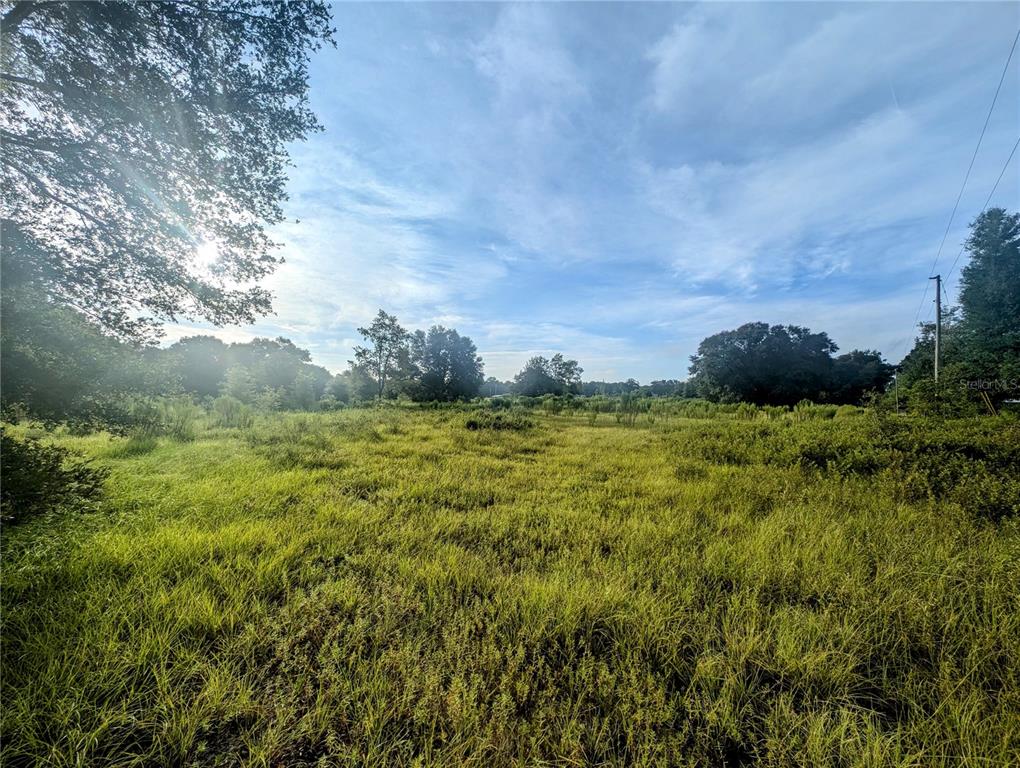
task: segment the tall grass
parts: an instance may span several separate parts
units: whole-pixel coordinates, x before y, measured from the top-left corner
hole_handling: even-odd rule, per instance
[[[627,426],[607,418],[589,426],[586,414],[532,412],[524,429],[468,428],[465,410],[370,410],[260,418],[250,429],[209,431],[149,454],[107,456],[104,439],[62,437],[60,442],[100,458],[112,470],[102,511],[59,530],[29,523],[5,534],[3,544],[3,765],[808,765],[913,766],[1012,765],[1020,759],[1020,531],[1013,513],[990,515],[973,497],[1008,492],[1020,440],[1015,421],[883,423],[870,418],[747,418],[736,408],[693,419],[690,406]],[[953,489],[973,474],[983,484],[960,496]]]

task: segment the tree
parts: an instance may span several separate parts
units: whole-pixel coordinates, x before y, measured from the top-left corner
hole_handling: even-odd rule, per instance
[[[371,376],[365,367],[352,363],[347,371],[343,372],[339,377],[346,386],[349,399],[355,401],[366,401],[374,399],[377,395],[378,391],[377,383]]]
[[[653,396],[659,397],[664,396],[674,396],[682,393],[684,382],[677,380],[669,379],[671,380],[654,380],[648,387],[648,392]]]
[[[270,310],[270,293],[252,284],[272,271],[278,262],[265,228],[283,220],[288,144],[319,128],[307,100],[309,54],[333,38],[328,7],[322,0],[180,0],[176,2],[7,2],[1,15],[0,162],[2,247],[6,262],[17,261],[44,298],[75,308],[105,331],[129,338],[151,338],[159,320],[198,316],[217,324],[249,321]],[[211,265],[197,264],[198,256],[210,257]]]
[[[541,356],[532,357],[514,378],[513,389],[515,393],[530,396],[539,396],[545,394],[562,394],[577,393],[582,391],[581,375],[583,371],[576,360],[566,359],[558,352],[551,360]]]
[[[552,374],[549,360],[542,356],[536,356],[529,359],[520,372],[514,376],[513,387],[515,393],[527,396],[538,396],[550,393],[558,393],[560,388],[559,384]]]
[[[487,397],[491,397],[508,394],[512,391],[512,383],[501,381],[491,376],[487,377],[482,387],[482,394]]]
[[[581,392],[581,375],[583,371],[576,360],[565,359],[561,353],[556,353],[549,362],[549,370],[552,376],[560,385],[563,394],[575,394]]]
[[[396,317],[388,314],[380,309],[376,317],[368,327],[358,328],[358,332],[370,343],[370,347],[356,346],[354,350],[355,354],[355,365],[365,371],[375,383],[377,399],[381,399],[386,389],[387,381],[399,374],[402,355],[406,355],[408,346],[408,333],[399,323]]]
[[[804,327],[775,325],[757,322],[744,324],[735,330],[718,333],[703,340],[691,360],[690,373],[699,394],[709,400],[727,402],[746,401],[758,404],[792,405],[803,399],[826,399],[833,363],[831,355],[838,349],[825,333],[812,333]]]
[[[348,375],[342,374],[338,374],[332,378],[326,389],[326,396],[331,397],[338,403],[346,404],[350,402],[351,396],[351,388]]]
[[[125,402],[130,394],[155,394],[162,388],[177,386],[175,379],[156,349],[143,348],[106,336],[71,309],[39,298],[36,294],[8,288],[6,282],[11,274],[4,265],[0,274],[4,284],[4,299],[0,304],[0,387],[4,411],[9,413],[17,406],[37,418],[48,422],[67,421],[80,426],[123,425],[128,418]]]
[[[969,377],[994,382],[1020,382],[1020,214],[1010,214],[1000,207],[982,212],[973,222],[966,246],[970,261],[962,270],[959,295],[962,312],[960,327],[962,355],[967,365]],[[1009,386],[991,386],[990,395],[1000,399],[1015,394]]]
[[[929,401],[929,407],[941,412],[953,402],[951,410],[963,407],[956,396],[961,393],[974,400],[982,389],[994,401],[1015,397],[1020,389],[1020,215],[995,208],[982,212],[971,224],[971,232],[965,245],[970,260],[961,272],[960,305],[943,312],[940,352],[940,386],[934,388],[934,323],[921,323],[914,346],[899,364],[899,385],[908,390],[917,390],[912,399],[914,404]]]
[[[280,336],[275,339],[257,337],[248,342],[231,344],[229,354],[230,364],[245,367],[251,375],[256,390],[271,388],[289,389],[302,371],[309,367],[311,356],[309,351],[298,347],[288,339]]]
[[[308,411],[316,410],[318,403],[323,391],[315,377],[308,372],[302,371],[297,376],[292,383],[289,395],[289,406],[297,410]]]
[[[638,391],[641,387],[640,383],[632,377],[622,382],[591,381],[583,383],[581,389],[583,395],[590,396],[598,395],[605,396],[615,396]]]
[[[879,352],[868,350],[853,350],[852,352],[836,357],[833,362],[832,379],[829,388],[829,399],[834,402],[850,404],[861,404],[869,392],[880,393],[884,392],[891,380],[895,367],[885,362]]]
[[[182,390],[200,397],[215,397],[218,393],[227,370],[231,363],[231,348],[218,338],[210,336],[192,336],[183,338],[171,345],[167,351],[171,366],[178,376]]]
[[[222,395],[231,397],[245,404],[250,404],[255,400],[256,391],[253,379],[248,369],[242,366],[234,366],[227,370],[221,388]]]
[[[458,334],[456,330],[434,325],[427,333],[418,330],[411,338],[410,358],[417,377],[411,390],[413,399],[424,401],[451,401],[475,396],[483,383],[483,364],[471,339]]]

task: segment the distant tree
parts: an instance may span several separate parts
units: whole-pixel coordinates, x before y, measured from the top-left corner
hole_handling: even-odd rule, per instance
[[[377,383],[365,367],[355,364],[351,364],[348,370],[340,375],[346,384],[349,392],[350,401],[368,401],[376,398],[378,391]]]
[[[576,360],[566,359],[561,353],[556,353],[549,362],[549,369],[552,377],[558,381],[563,394],[581,392],[581,375],[583,371]]]
[[[833,402],[849,404],[862,404],[867,393],[872,392],[880,394],[885,391],[892,378],[895,367],[885,362],[879,352],[867,350],[854,350],[849,353],[836,357],[833,362],[831,382],[828,387],[828,399]]]
[[[482,361],[471,338],[460,336],[455,330],[433,325],[427,333],[418,330],[411,338],[410,357],[417,377],[412,388],[412,395],[415,399],[425,401],[449,401],[476,396],[483,382]]]
[[[493,397],[508,394],[512,392],[512,382],[501,381],[490,375],[482,385],[481,394],[487,397]]]
[[[654,380],[647,388],[650,395],[658,397],[667,396],[674,396],[682,392],[683,382],[676,380]]]
[[[256,390],[271,388],[289,389],[299,374],[309,366],[312,357],[309,351],[296,346],[291,340],[283,337],[271,338],[257,337],[248,342],[231,344],[229,351],[230,364],[245,367],[251,375]]]
[[[221,394],[235,399],[246,404],[252,403],[256,397],[256,390],[253,378],[248,369],[242,366],[234,366],[227,370],[221,386]]]
[[[223,391],[224,380],[228,371],[234,369],[235,382],[243,376],[245,383],[242,390],[236,397],[247,402],[266,391],[273,390],[280,401],[280,406],[300,410],[312,408],[323,395],[333,378],[329,371],[312,363],[309,351],[296,346],[291,340],[281,337],[274,339],[258,337],[248,342],[227,344],[212,336],[195,336],[182,339],[165,351],[169,369],[175,375],[182,391],[197,397],[211,397]]]
[[[538,396],[549,393],[559,393],[559,383],[554,377],[551,372],[549,360],[542,356],[536,356],[529,359],[520,372],[514,376],[513,389],[516,394],[528,396]]]
[[[691,359],[690,374],[699,394],[709,400],[729,402],[744,401],[760,404],[793,405],[803,399],[824,399],[831,380],[832,355],[838,348],[825,333],[812,333],[805,327],[747,323],[732,331],[724,331],[704,339]]]
[[[513,389],[515,393],[530,396],[539,396],[545,394],[564,394],[582,391],[581,375],[583,371],[575,360],[565,359],[562,354],[557,353],[551,360],[541,356],[532,357],[514,378]]]
[[[250,321],[270,309],[270,293],[250,284],[272,271],[278,262],[265,227],[281,222],[289,144],[319,127],[307,101],[309,54],[333,38],[328,5],[320,0],[205,0],[172,2],[5,2],[0,22],[0,133],[1,249],[7,259],[19,261],[42,297],[77,309],[105,331],[127,338],[150,337],[157,321],[197,315],[218,324]],[[215,263],[206,269],[196,258],[215,251]]]
[[[230,347],[219,339],[211,336],[193,336],[183,338],[169,347],[166,353],[171,367],[177,375],[182,390],[200,397],[215,397],[218,393],[227,370],[231,363]]]
[[[348,375],[338,374],[332,378],[326,389],[326,395],[332,397],[336,402],[345,404],[350,402],[351,398],[351,388]]]
[[[319,386],[319,383],[311,373],[302,371],[295,378],[290,387],[288,405],[295,410],[310,411],[316,410],[319,400],[322,395],[323,388]]]
[[[386,389],[387,381],[400,374],[402,357],[407,355],[409,334],[399,323],[396,317],[388,314],[380,309],[376,317],[368,327],[358,328],[358,332],[369,342],[370,346],[356,346],[354,350],[355,356],[355,363],[372,378],[376,386],[376,397],[381,399]]]

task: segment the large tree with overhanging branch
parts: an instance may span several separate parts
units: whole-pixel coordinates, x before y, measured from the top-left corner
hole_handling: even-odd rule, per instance
[[[151,338],[161,321],[195,317],[219,324],[248,322],[270,311],[270,293],[257,283],[280,263],[267,229],[282,220],[289,144],[320,128],[307,102],[309,54],[334,38],[328,7],[322,0],[206,0],[163,2],[120,0],[116,2],[0,2],[0,174],[4,290],[28,290],[37,298],[73,307],[108,333],[135,340]]]

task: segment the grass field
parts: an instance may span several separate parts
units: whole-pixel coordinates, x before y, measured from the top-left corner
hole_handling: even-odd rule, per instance
[[[1020,527],[1017,523],[1020,431],[1016,421],[985,419],[933,428],[924,423],[884,426],[869,414],[822,420],[638,418],[632,427],[609,418],[532,413],[496,421],[455,410],[392,409],[264,417],[248,430],[201,428],[192,442],[129,440],[101,435],[56,438],[112,468],[105,499],[95,510],[14,525],[3,533],[2,765],[347,765],[1004,766],[1020,762]]]

